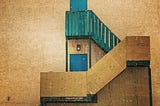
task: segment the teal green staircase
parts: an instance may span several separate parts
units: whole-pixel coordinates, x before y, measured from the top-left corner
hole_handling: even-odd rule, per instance
[[[98,45],[107,52],[109,51],[120,42],[120,40],[105,24],[98,18],[94,12],[90,10],[85,10],[87,11],[67,11],[65,20],[66,18],[65,34],[67,38],[90,38],[94,41],[95,41],[97,45]]]

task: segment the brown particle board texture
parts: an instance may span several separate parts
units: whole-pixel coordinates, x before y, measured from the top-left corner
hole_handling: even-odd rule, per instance
[[[148,72],[148,68],[146,67],[127,67],[127,68],[110,82],[100,90],[97,94],[98,98],[98,102],[96,103],[57,103],[49,104],[46,106],[150,106],[149,91],[149,85]]]
[[[142,37],[138,36],[137,37],[135,36],[130,36],[132,37],[127,37],[127,60],[150,60],[150,37],[146,36],[140,36]]]
[[[74,96],[86,96],[87,89],[86,84],[86,73],[84,72],[79,73],[77,72],[72,73],[70,72],[66,73],[68,72],[43,72],[41,73],[40,82],[41,80],[40,85],[40,96],[43,97],[57,97]]]

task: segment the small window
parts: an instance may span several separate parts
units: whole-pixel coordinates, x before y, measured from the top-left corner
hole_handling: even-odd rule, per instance
[[[70,0],[70,11],[80,11],[87,10],[87,0]]]

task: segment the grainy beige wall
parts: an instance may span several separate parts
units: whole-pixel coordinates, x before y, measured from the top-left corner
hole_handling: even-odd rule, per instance
[[[0,106],[2,103],[9,103],[13,104],[10,106],[19,105],[23,106],[26,105],[35,106],[39,104],[40,84],[40,80],[39,76],[41,71],[65,71],[65,27],[64,29],[65,23],[65,11],[69,9],[69,0],[0,0]],[[10,95],[10,100],[11,101],[7,102],[6,97]]]
[[[65,36],[64,31],[65,19],[64,15],[66,10],[69,10],[69,0],[0,0],[0,103],[6,103],[10,104],[6,100],[6,96],[11,96],[11,106],[17,105],[26,106],[30,105],[31,106],[39,104],[39,71],[65,71]],[[160,72],[160,58],[158,58],[160,54],[160,1],[158,0],[116,0],[88,0],[89,4],[89,9],[93,10],[108,27],[118,36],[122,39],[126,36],[130,36],[145,35],[151,36],[151,58],[152,76],[153,98],[153,102],[154,106],[160,106],[160,78],[159,80]]]

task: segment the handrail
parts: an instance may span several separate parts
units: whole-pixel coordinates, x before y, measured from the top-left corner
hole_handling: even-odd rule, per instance
[[[92,10],[87,10],[85,11],[75,11],[77,12],[67,11],[66,14],[66,32],[65,30],[66,37],[73,37],[71,38],[78,37],[84,37],[91,36],[92,39],[102,48],[106,51],[108,52],[110,50],[120,42],[120,39],[104,24],[97,16]]]

